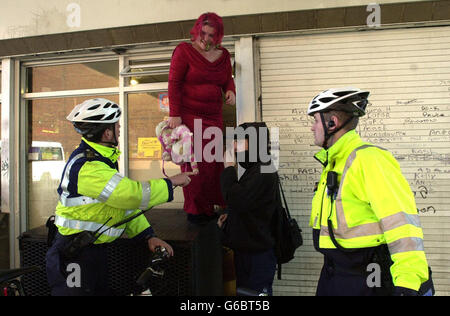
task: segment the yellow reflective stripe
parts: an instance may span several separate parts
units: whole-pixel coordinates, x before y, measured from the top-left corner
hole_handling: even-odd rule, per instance
[[[356,226],[352,227],[342,226],[342,224],[336,228],[333,226],[333,231],[336,238],[347,239],[384,234],[378,222],[374,223],[363,224]],[[328,227],[321,225],[321,236],[323,231],[323,236],[329,236]]]
[[[422,238],[414,237],[405,237],[407,238],[402,238],[388,244],[390,254],[392,255],[398,253],[412,251],[424,251],[423,239]]]
[[[370,236],[359,237],[350,239],[344,239],[336,238],[339,244],[345,248],[361,248],[374,247],[385,243],[385,239],[384,239],[383,235],[374,235]],[[320,248],[329,249],[335,249],[336,247],[332,241],[330,236],[326,236],[325,234],[321,234],[319,244],[320,242]]]
[[[102,202],[106,202],[113,192],[117,186],[123,178],[123,176],[119,173],[117,171],[117,173],[113,175],[113,176],[108,182],[98,197],[98,201],[99,200]]]
[[[316,228],[317,223],[318,219],[318,216],[316,216],[313,223],[313,228]]]
[[[65,218],[55,214],[55,225],[71,229],[83,231],[89,231],[93,232],[98,230],[99,228],[103,226],[102,231],[108,228],[109,226],[94,222],[85,221]],[[104,232],[104,235],[117,238],[121,236],[124,231],[124,229],[115,228],[111,228]]]
[[[391,254],[412,251],[424,251],[422,236],[418,234],[421,230],[420,220],[418,214],[409,214],[405,212],[399,212],[388,216],[382,219],[378,222],[362,224],[354,227],[349,227],[346,220],[342,200],[342,191],[343,185],[341,185],[338,192],[336,202],[336,214],[337,226],[333,230],[336,238],[343,241],[346,247],[349,247],[351,242],[368,238],[379,244],[386,242],[385,237],[395,241],[390,242],[387,240]],[[343,184],[348,170],[356,158],[356,151],[370,147],[377,147],[383,150],[382,148],[368,144],[359,147],[352,151],[346,161],[341,180],[341,184]],[[320,234],[322,238],[321,245],[327,242],[331,243],[328,227],[322,225]],[[413,233],[414,237],[406,237],[402,238],[405,234],[404,230],[407,230],[409,235],[418,228],[419,230]]]
[[[141,203],[139,207],[139,209],[144,210],[148,209],[151,195],[151,187],[149,182],[147,181],[143,181],[145,182],[141,182],[142,190],[142,198]]]
[[[399,212],[381,219],[381,225],[383,229],[383,231],[388,231],[399,227],[407,224],[412,225],[416,227],[421,227],[420,220],[419,216],[416,214],[410,214],[403,212]]]
[[[81,153],[72,158],[72,159],[67,165],[65,170],[63,180],[62,178],[61,186],[62,192],[61,197],[65,197],[69,196],[68,187],[70,176],[70,172],[73,165],[77,160],[83,157],[84,157],[84,153]]]
[[[351,166],[355,160],[357,151],[367,148],[372,147],[376,147],[382,150],[386,150],[382,148],[374,145],[369,144],[365,144],[353,150],[350,154],[346,161],[345,166],[343,171],[337,196],[336,201],[336,210],[337,228],[333,226],[333,229],[335,236],[343,239],[347,239],[367,236],[374,235],[379,235],[383,233],[382,229],[379,222],[371,223],[364,224],[352,227],[349,227],[346,220],[342,200],[342,191],[344,180],[346,176],[348,170]]]
[[[69,198],[64,195],[60,195],[60,201],[62,205],[66,207],[70,207],[84,205],[96,203],[101,203],[101,201],[85,196],[76,197],[72,198]]]

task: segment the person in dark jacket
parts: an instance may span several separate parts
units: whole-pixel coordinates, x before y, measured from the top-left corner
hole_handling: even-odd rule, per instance
[[[235,131],[234,149],[236,154],[225,154],[225,168],[221,176],[221,188],[223,196],[227,205],[228,213],[220,216],[218,222],[224,233],[223,244],[234,250],[234,257],[236,276],[236,288],[243,288],[272,295],[272,286],[277,262],[274,250],[275,243],[272,230],[272,220],[276,207],[277,174],[274,169],[264,168],[271,164],[270,158],[269,135],[268,129],[265,123],[243,123]],[[239,180],[236,167],[236,161],[246,170]]]

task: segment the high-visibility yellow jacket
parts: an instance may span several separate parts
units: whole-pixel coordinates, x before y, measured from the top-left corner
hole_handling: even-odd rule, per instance
[[[330,217],[336,239],[343,248],[366,248],[387,244],[390,252],[393,263],[391,269],[394,285],[417,290],[424,281],[428,280],[428,266],[423,247],[423,234],[413,194],[408,183],[402,174],[398,163],[388,151],[370,144],[363,142],[354,129],[345,134],[327,150],[323,149],[315,155],[316,159],[321,162],[324,167],[312,203],[312,211],[309,225],[315,229],[320,229],[319,247],[327,249],[336,248],[331,239],[327,222]],[[327,176],[330,171],[336,172],[338,176],[339,190],[333,200],[327,191]]]
[[[117,171],[117,161],[121,152],[116,148],[107,147],[82,139],[81,144],[71,155],[65,167],[58,191],[60,198],[56,208],[55,223],[61,235],[71,235],[85,230],[90,231],[95,231],[103,225],[100,232],[125,219],[132,216],[141,210],[146,210],[153,206],[173,200],[173,192],[171,180],[161,179],[138,182],[123,176]],[[131,238],[151,230],[150,225],[144,216],[139,216],[126,224],[106,230],[95,243],[103,243],[111,242],[121,236],[124,232]]]

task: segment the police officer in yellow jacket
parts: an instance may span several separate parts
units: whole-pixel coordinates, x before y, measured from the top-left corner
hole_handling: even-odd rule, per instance
[[[144,216],[138,216],[127,223],[117,227],[113,224],[118,223],[156,205],[171,201],[173,197],[173,186],[184,186],[189,184],[191,173],[183,173],[167,179],[161,179],[138,182],[123,176],[118,172],[117,161],[121,152],[117,149],[119,136],[121,109],[114,102],[101,98],[88,100],[76,106],[67,118],[74,126],[76,131],[83,136],[80,145],[71,155],[65,167],[58,190],[60,198],[56,208],[55,223],[58,230],[51,247],[47,253],[46,260],[48,282],[53,295],[110,295],[107,279],[107,257],[105,244],[113,242],[125,232],[128,237],[147,240],[151,252],[158,246],[165,247],[172,256],[174,251],[169,244],[156,237],[152,228]],[[98,238],[91,244],[78,250],[75,256],[69,255],[74,239],[83,232],[96,232]],[[68,272],[66,268],[71,264],[76,264],[80,273],[80,282],[67,282]]]
[[[431,291],[428,266],[423,247],[423,234],[413,194],[394,157],[386,150],[363,141],[355,131],[359,118],[365,114],[369,92],[354,88],[340,88],[323,91],[309,103],[308,115],[315,117],[312,129],[316,145],[324,148],[314,156],[324,167],[313,198],[310,225],[313,229],[313,237],[315,249],[324,255],[324,263],[317,289],[316,295],[416,295],[427,285],[428,295]]]

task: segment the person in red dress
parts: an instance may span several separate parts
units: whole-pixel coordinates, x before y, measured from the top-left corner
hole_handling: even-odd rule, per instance
[[[204,222],[214,218],[214,205],[225,206],[220,187],[220,176],[223,169],[223,163],[219,161],[207,162],[203,156],[203,150],[206,145],[215,139],[203,139],[203,132],[209,127],[218,127],[221,131],[223,126],[222,107],[224,102],[229,105],[235,105],[235,86],[232,76],[232,67],[229,53],[224,47],[220,46],[224,33],[222,20],[216,13],[204,13],[197,20],[191,31],[191,43],[185,42],[178,45],[173,52],[169,75],[169,100],[170,104],[169,125],[172,129],[184,123],[194,134],[194,139],[200,139],[196,133],[202,132],[202,161],[198,162],[199,174],[192,177],[190,186],[183,188],[184,198],[184,210],[188,215],[188,219],[192,222]],[[201,130],[194,130],[194,119],[201,119]],[[182,170],[186,167],[182,166]]]

